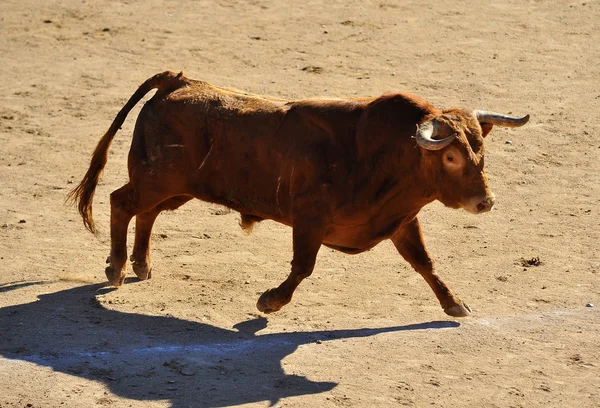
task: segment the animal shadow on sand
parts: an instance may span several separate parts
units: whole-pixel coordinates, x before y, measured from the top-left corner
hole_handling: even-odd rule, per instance
[[[281,361],[303,344],[372,336],[380,333],[458,327],[458,322],[445,321],[379,328],[273,333],[261,335],[256,333],[267,326],[267,319],[262,317],[244,321],[235,325],[233,330],[167,316],[154,316],[121,312],[104,308],[96,297],[110,290],[99,284],[78,287],[40,296],[38,301],[0,309],[0,353],[4,358],[21,360],[105,384],[115,395],[139,401],[169,400],[173,407],[205,407],[232,406],[261,401],[270,401],[274,406],[281,398],[326,392],[334,388],[338,383],[313,381],[303,376],[285,373]],[[15,283],[14,290],[24,285]],[[10,290],[10,285],[3,285],[4,290]]]

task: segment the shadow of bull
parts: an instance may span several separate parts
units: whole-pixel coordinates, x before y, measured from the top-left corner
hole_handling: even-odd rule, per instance
[[[371,336],[382,333],[457,327],[459,323],[446,321],[370,329],[334,330],[306,332],[288,332],[257,335],[258,331],[267,326],[267,319],[263,317],[238,323],[232,331],[207,324],[170,317],[127,313],[106,309],[97,301],[96,296],[106,290],[98,285],[87,285],[40,296],[38,301],[0,309],[0,355],[6,358],[27,361],[62,372],[103,383],[116,395],[140,401],[169,400],[173,407],[206,407],[231,406],[268,400],[274,406],[281,398],[320,393],[333,389],[338,383],[312,381],[303,376],[285,373],[281,361],[303,344]],[[12,288],[3,286],[4,291],[24,286],[20,283]]]

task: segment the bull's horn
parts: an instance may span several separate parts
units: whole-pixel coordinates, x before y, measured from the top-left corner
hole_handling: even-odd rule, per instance
[[[417,131],[415,136],[417,144],[421,147],[428,150],[440,150],[446,147],[456,138],[457,134],[455,133],[450,136],[443,139],[437,140],[432,138],[436,135],[438,125],[433,123],[433,121],[429,121],[422,124],[421,126],[417,125]]]
[[[474,113],[479,122],[494,125],[509,127],[518,127],[522,126],[527,123],[530,117],[528,114],[522,117],[515,117],[492,112],[489,112],[481,110],[475,110]]]

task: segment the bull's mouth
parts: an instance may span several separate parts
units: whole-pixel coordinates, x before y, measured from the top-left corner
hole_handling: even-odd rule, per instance
[[[492,194],[491,196],[481,197],[475,197],[468,201],[463,207],[467,211],[474,214],[480,214],[485,213],[491,211],[495,203],[495,196]]]
[[[483,203],[478,203],[476,207],[476,209],[477,213],[481,213],[490,211],[493,207],[494,206],[487,205]]]

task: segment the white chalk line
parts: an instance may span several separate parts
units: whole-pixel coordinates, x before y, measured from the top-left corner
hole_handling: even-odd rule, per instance
[[[162,356],[172,354],[187,354],[199,363],[212,364],[207,361],[203,361],[203,357],[210,358],[228,357],[249,352],[270,349],[274,351],[289,348],[291,353],[298,347],[306,344],[310,344],[320,340],[324,342],[343,339],[344,337],[330,337],[322,335],[308,333],[302,333],[303,341],[293,341],[287,340],[282,336],[294,336],[293,332],[267,334],[249,339],[242,339],[226,342],[202,344],[180,345],[171,344],[145,347],[124,347],[116,350],[104,351],[71,351],[63,353],[43,353],[28,355],[15,354],[7,358],[21,360],[39,364],[46,365],[59,361],[65,362],[86,359],[92,359],[105,360],[113,357],[132,358],[147,356]],[[461,326],[428,328],[420,329],[423,331],[451,329],[480,326],[495,328],[502,328],[508,325],[537,323],[541,325],[559,318],[567,318],[593,315],[598,316],[597,310],[589,308],[579,309],[556,309],[540,313],[500,316],[460,320]],[[352,338],[370,337],[379,334],[389,334],[395,330],[375,329],[370,328],[361,330],[362,335],[347,337]]]
[[[519,314],[507,316],[493,316],[463,321],[468,325],[471,323],[489,327],[504,327],[504,326],[516,323],[536,323],[543,324],[551,320],[555,320],[561,318],[575,318],[594,316],[598,317],[598,311],[594,308],[589,308],[584,308],[571,309],[565,308],[555,309],[538,313],[523,314]]]
[[[293,346],[294,343],[284,340],[265,340],[249,339],[235,341],[224,343],[218,343],[187,345],[165,345],[145,347],[127,347],[109,351],[73,351],[62,353],[44,353],[28,355],[16,355],[13,357],[23,360],[44,365],[54,362],[61,361],[65,362],[89,359],[107,360],[113,357],[128,358],[135,358],[147,356],[151,356],[155,357],[173,354],[193,355],[194,360],[199,360],[198,362],[209,364],[209,361],[203,361],[202,357],[209,357],[216,358],[235,355],[267,348],[277,348]]]

